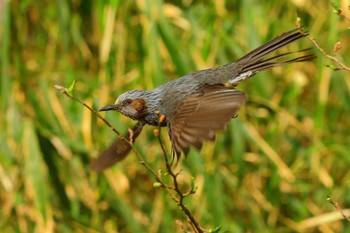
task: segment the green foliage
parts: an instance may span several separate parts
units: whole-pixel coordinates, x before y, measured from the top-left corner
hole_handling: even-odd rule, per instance
[[[163,1],[159,0],[121,1],[1,1],[0,6],[0,46],[1,52],[0,125],[0,232],[182,232],[181,223],[186,230],[190,230],[184,215],[141,165],[132,153],[122,162],[102,173],[94,173],[89,167],[89,160],[110,144],[117,136],[90,112],[55,89],[54,85],[61,85],[95,109],[114,102],[118,94],[130,89],[150,89],[160,84],[197,70],[223,65],[238,58],[269,39],[295,27],[294,22],[297,14],[305,28],[329,54],[338,40],[343,41],[343,47],[337,54],[345,64],[350,64],[349,52],[348,22],[333,12],[329,1]],[[350,207],[350,161],[349,152],[350,78],[346,71],[335,71],[338,66],[320,55],[314,62],[291,65],[258,74],[238,87],[249,95],[249,101],[223,133],[218,133],[216,143],[207,143],[200,152],[192,150],[186,159],[178,165],[182,170],[179,179],[184,188],[189,187],[196,193],[185,198],[185,203],[202,226],[215,232],[349,232],[349,224],[327,200],[328,195],[343,208]],[[146,127],[134,144],[154,170],[164,169],[161,149],[151,127]],[[109,113],[105,116],[119,131],[124,132],[133,125],[132,121],[116,113]],[[306,39],[289,47],[289,51],[314,46]],[[344,4],[336,4],[344,14],[349,12]],[[166,147],[170,148],[165,130],[162,130]]]

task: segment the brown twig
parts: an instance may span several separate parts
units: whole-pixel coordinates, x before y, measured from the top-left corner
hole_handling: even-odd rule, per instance
[[[194,191],[191,187],[188,192],[184,193],[180,190],[177,178],[180,173],[174,173],[174,172],[171,167],[171,163],[169,161],[168,156],[163,143],[161,139],[161,135],[160,133],[161,129],[160,125],[158,125],[158,130],[157,137],[162,150],[164,159],[166,166],[167,172],[172,178],[174,185],[174,189],[178,197],[175,197],[173,194],[171,195],[174,201],[185,214],[187,217],[189,222],[196,232],[200,233],[204,232],[204,229],[200,227],[199,223],[196,220],[188,208],[184,205],[183,201],[185,197],[189,195],[194,193]],[[159,124],[164,120],[164,115],[159,116]]]
[[[349,71],[350,73],[350,67],[347,66],[341,62],[334,56],[332,56],[326,53],[322,47],[318,44],[314,38],[309,35],[307,37],[316,47],[325,57],[331,60],[339,65],[340,67],[333,68],[334,71],[343,70]]]
[[[327,197],[327,201],[331,204],[339,211],[343,218],[350,222],[350,217],[344,214],[343,210],[342,209],[339,205],[338,202],[334,202],[330,197]]]
[[[145,160],[141,154],[139,153],[130,140],[126,138],[117,130],[104,118],[96,111],[86,104],[79,99],[70,94],[70,93],[65,87],[57,85],[55,85],[55,88],[70,98],[79,103],[88,109],[93,113],[107,125],[112,131],[118,135],[118,137],[128,143],[136,155],[139,159],[141,164],[155,177],[157,181],[163,185],[164,184],[160,178],[157,174],[145,161]]]
[[[348,17],[342,12],[341,15],[344,19],[350,23],[350,18]]]
[[[342,16],[346,21],[350,22],[350,18],[347,17],[344,13],[342,9],[336,1],[331,1],[330,3],[332,6],[334,10],[334,13],[338,15],[338,16]],[[350,9],[350,5],[348,5],[348,9]]]

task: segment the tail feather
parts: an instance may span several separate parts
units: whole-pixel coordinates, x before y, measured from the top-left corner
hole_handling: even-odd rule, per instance
[[[284,58],[289,55],[308,51],[311,49],[309,47],[308,49],[304,49],[297,51],[280,54],[267,59],[262,59],[255,62],[249,63],[245,65],[247,66],[242,67],[242,71],[243,73],[249,71],[250,71],[255,74],[256,72],[271,68],[273,67],[280,66],[292,63],[299,62],[309,61],[315,59],[316,57],[317,56],[311,53],[300,56],[291,59],[281,60]]]
[[[236,61],[239,62],[246,62],[250,60],[258,60],[275,51],[282,47],[295,41],[307,35],[307,33],[302,32],[298,29],[295,29],[284,33],[252,51],[247,54],[238,60]]]
[[[268,55],[293,42],[308,35],[307,33],[303,32],[298,28],[284,33],[261,46],[254,50],[250,52],[232,64],[236,70],[238,69],[239,74],[228,82],[232,84],[235,84],[248,78],[260,71],[268,69],[273,67],[280,66],[296,62],[310,61],[316,58],[317,56],[311,53],[309,53],[293,58],[282,60],[290,55],[298,53],[306,52],[310,51],[310,48],[297,51],[283,53],[269,58],[266,58]]]

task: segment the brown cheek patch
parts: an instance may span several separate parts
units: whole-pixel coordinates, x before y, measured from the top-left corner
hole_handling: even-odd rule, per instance
[[[133,100],[131,104],[137,112],[141,113],[143,111],[147,108],[147,104],[145,100],[143,99],[137,99]]]

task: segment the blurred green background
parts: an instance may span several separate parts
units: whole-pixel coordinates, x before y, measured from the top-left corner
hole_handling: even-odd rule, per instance
[[[152,187],[154,180],[140,164],[133,152],[122,162],[102,173],[95,173],[89,167],[89,160],[110,144],[116,137],[110,129],[83,107],[55,90],[54,84],[69,86],[73,80],[78,80],[73,94],[95,109],[113,102],[118,95],[129,89],[148,89],[191,72],[225,64],[236,59],[270,39],[295,27],[294,22],[298,14],[306,29],[331,55],[337,39],[344,44],[336,57],[350,65],[349,23],[334,13],[329,1],[317,0],[264,1],[260,0],[230,1],[152,0],[123,1],[113,0],[95,1],[63,0],[55,1],[20,0],[4,1],[0,3],[1,94],[0,137],[0,232],[183,232],[175,220],[180,220],[188,231],[186,219],[164,190]],[[179,166],[183,169],[180,181],[183,186],[188,185],[192,175],[198,188],[197,193],[184,201],[200,224],[207,229],[221,226],[224,232],[350,232],[350,225],[326,199],[329,195],[344,208],[350,207],[350,104],[350,75],[344,71],[335,72],[324,66],[332,63],[314,49],[319,56],[314,62],[294,64],[260,73],[237,87],[248,94],[250,100],[224,132],[218,133],[216,143],[207,143],[200,152],[193,150]],[[153,133],[153,127],[146,127],[135,144],[154,170],[164,169],[161,149]],[[122,133],[135,123],[118,113],[107,113],[106,117]],[[288,47],[289,51],[314,46],[306,38]],[[166,130],[162,130],[164,140],[170,149]],[[346,14],[348,1],[339,1]]]

